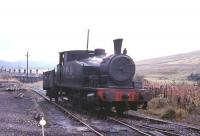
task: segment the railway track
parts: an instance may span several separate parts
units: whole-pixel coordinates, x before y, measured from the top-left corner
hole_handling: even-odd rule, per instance
[[[108,118],[113,121],[128,127],[131,129],[132,129],[138,132],[143,135],[148,136],[156,135],[154,136],[160,135],[165,136],[163,135],[177,136],[181,136],[181,135],[168,131],[161,129],[148,126],[147,127],[144,123],[143,125],[139,124],[130,124],[124,121],[122,121],[122,119],[110,117]],[[143,130],[142,132],[141,129],[142,128],[146,130],[146,131]]]
[[[68,110],[64,107],[54,102],[51,103],[53,104],[60,109],[75,119],[80,122],[87,127],[93,132],[97,135],[99,136],[103,136],[105,135],[98,130],[97,129],[97,128],[90,125],[86,122],[82,121],[84,120],[80,118]],[[138,133],[140,135],[149,136],[153,136],[158,134],[151,134],[147,133],[141,129],[127,124],[123,122],[115,120],[114,118],[109,117],[108,116],[106,121],[107,121],[111,122],[109,121],[116,122],[114,123],[129,129],[134,131],[130,131],[135,134],[132,135],[134,135]],[[45,92],[41,89],[33,89],[33,91],[34,91],[38,94],[44,98],[49,101],[49,97],[48,99],[45,95]]]
[[[98,136],[104,136],[104,134],[103,134],[91,126],[85,122],[80,118],[68,110],[62,106],[54,102],[50,102],[60,109],[66,113],[74,119],[78,121],[79,122],[84,125],[90,130]],[[45,96],[41,89],[34,89],[36,88],[32,89],[32,90],[44,98],[45,100],[50,101],[50,99]]]
[[[145,120],[152,123],[159,124],[170,123],[174,125],[180,125],[185,128],[194,130],[200,132],[200,129],[197,128],[192,126],[188,126],[177,123],[169,122],[164,120],[156,119],[148,117],[137,115],[128,115],[128,118],[123,118],[106,116],[107,121],[116,122],[114,123],[134,131],[131,132],[136,133],[140,134],[138,135],[151,136],[179,136],[183,135],[175,132],[175,131],[166,129],[161,127],[161,128],[149,125],[149,124],[145,122]],[[93,125],[91,125],[85,121],[82,121],[86,119],[82,119],[78,116],[68,110],[64,107],[54,102],[51,103],[69,115],[73,118],[87,127],[92,132],[99,136],[102,136],[106,133],[102,133],[102,129],[101,131],[96,127]],[[45,94],[44,90],[40,89],[33,89],[33,90],[44,98],[49,101],[49,98],[46,97]],[[137,122],[130,123],[129,121],[126,120],[132,120]],[[135,120],[140,120],[140,122],[139,123]]]
[[[143,135],[147,136],[151,136],[151,135],[143,131],[139,130],[139,129],[124,122],[123,122],[111,117],[109,117],[109,119],[115,122],[130,128],[131,129],[132,129]]]
[[[185,129],[193,131],[200,135],[200,127],[186,124],[178,123],[170,121],[159,119],[143,115],[139,115],[136,113],[134,114],[129,114],[128,117],[129,118],[141,120],[145,120],[150,122],[153,123],[153,122],[156,123],[164,124],[174,126],[178,126],[182,128],[183,129]],[[155,127],[153,127],[156,129],[159,129]],[[149,127],[148,125],[147,127]]]

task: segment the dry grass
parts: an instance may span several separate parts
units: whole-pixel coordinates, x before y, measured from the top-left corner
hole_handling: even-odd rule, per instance
[[[12,82],[16,83],[22,87],[22,88],[29,89],[33,87],[39,88],[43,88],[43,81],[39,81],[34,83],[23,83],[16,79],[16,78],[7,77],[3,76],[5,77],[0,76],[0,82],[4,81],[2,82],[6,81],[7,82]]]
[[[24,83],[23,86],[24,88],[29,89],[33,87],[39,88],[43,88],[43,81],[37,81],[39,82],[31,83]]]
[[[188,113],[185,109],[180,108],[176,106],[171,106],[173,105],[168,99],[164,98],[154,98],[149,102],[149,106],[147,112],[149,114],[157,116],[164,119],[170,119],[181,120],[185,118]]]
[[[163,80],[161,79],[170,80],[186,80],[188,75],[189,76],[192,73],[200,73],[200,68],[199,70],[200,64],[200,51],[196,51],[198,52],[194,52],[183,54],[182,54],[171,56],[166,57],[158,58],[147,60],[136,62],[137,72],[135,72],[146,77],[147,78],[155,80]]]
[[[177,84],[176,82],[172,83],[168,82],[164,82],[164,84],[161,83],[163,82],[154,82],[144,81],[147,83],[144,87],[149,89],[154,95],[151,101],[149,101],[148,109],[145,113],[156,116],[160,118],[173,120],[190,123],[193,124],[198,124],[200,121],[200,87],[197,86],[192,84],[182,83]]]
[[[15,78],[7,77],[0,77],[0,81],[11,81],[19,83],[22,83],[20,81]]]
[[[149,103],[149,108],[152,109],[159,109],[163,107],[169,106],[169,102],[168,99],[162,98],[156,97],[158,98],[153,98]]]
[[[197,125],[200,121],[200,86],[194,86],[192,82],[187,81],[187,77],[192,73],[200,73],[200,51],[194,52],[165,57],[147,60],[136,62],[137,69],[136,73],[145,77],[145,79],[149,81],[150,84],[145,85],[148,89],[152,90],[152,92],[155,96],[149,103],[149,108],[147,111],[149,114],[158,116],[161,118],[165,118],[179,120],[185,120],[190,119],[186,122],[194,123],[195,121]]]

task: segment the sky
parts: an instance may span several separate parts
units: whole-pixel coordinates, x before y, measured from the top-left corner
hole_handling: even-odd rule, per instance
[[[123,48],[127,49],[129,54],[135,61],[147,59],[200,50],[200,0],[115,0],[33,0],[0,0],[0,60],[13,61],[22,60],[26,59],[25,55],[28,50],[30,54],[30,60],[43,61],[58,63],[58,52],[67,50],[86,49],[87,34],[87,30],[90,29],[90,34],[89,49],[104,48],[108,54],[113,54],[113,39],[119,38],[123,38]]]

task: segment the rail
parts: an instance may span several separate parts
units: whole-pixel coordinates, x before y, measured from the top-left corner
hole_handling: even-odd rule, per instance
[[[96,130],[91,126],[85,122],[80,118],[76,116],[76,115],[69,111],[67,109],[60,105],[54,102],[51,102],[53,104],[60,109],[69,115],[76,120],[80,122],[88,128],[98,136],[105,136],[103,134]],[[46,100],[50,102],[50,100],[48,99],[50,98],[48,98],[41,93],[42,90],[40,89],[35,89],[37,88],[33,89],[32,90],[41,96]]]
[[[200,132],[200,127],[195,126],[186,124],[178,123],[170,121],[160,119],[147,116],[143,115],[133,114],[135,115],[132,114],[130,114],[128,115],[134,117],[139,118],[144,120],[148,120],[154,122],[152,121],[166,124],[178,125],[177,126],[185,127],[183,128],[189,129]]]
[[[126,123],[125,122],[118,119],[117,119],[110,117],[108,118],[113,121],[114,121],[130,128],[135,130],[140,133],[146,136],[151,136],[151,134],[149,134],[143,131],[138,129],[139,128],[134,127],[135,126],[139,127],[141,128],[150,129],[152,132],[152,130],[162,133],[175,136],[181,136],[181,135],[168,131],[157,128],[152,127],[143,125],[135,124],[134,125],[134,126],[133,125],[128,125],[130,124]]]

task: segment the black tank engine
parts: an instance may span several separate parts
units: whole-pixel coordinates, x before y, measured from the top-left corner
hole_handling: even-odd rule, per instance
[[[60,52],[59,57],[59,63],[56,69],[49,71],[43,73],[43,88],[47,91],[47,95],[50,99],[54,98],[57,102],[59,97],[66,97],[75,104],[80,104],[86,107],[94,109],[99,108],[106,110],[110,110],[114,108],[116,111],[121,113],[129,109],[137,109],[138,105],[144,102],[141,92],[142,90],[134,88],[132,83],[133,77],[135,73],[135,66],[134,62],[130,56],[126,55],[126,51],[123,53],[121,53],[122,39],[115,39],[114,42],[114,54],[107,56],[104,49],[95,49],[94,51],[88,50],[80,50]]]

